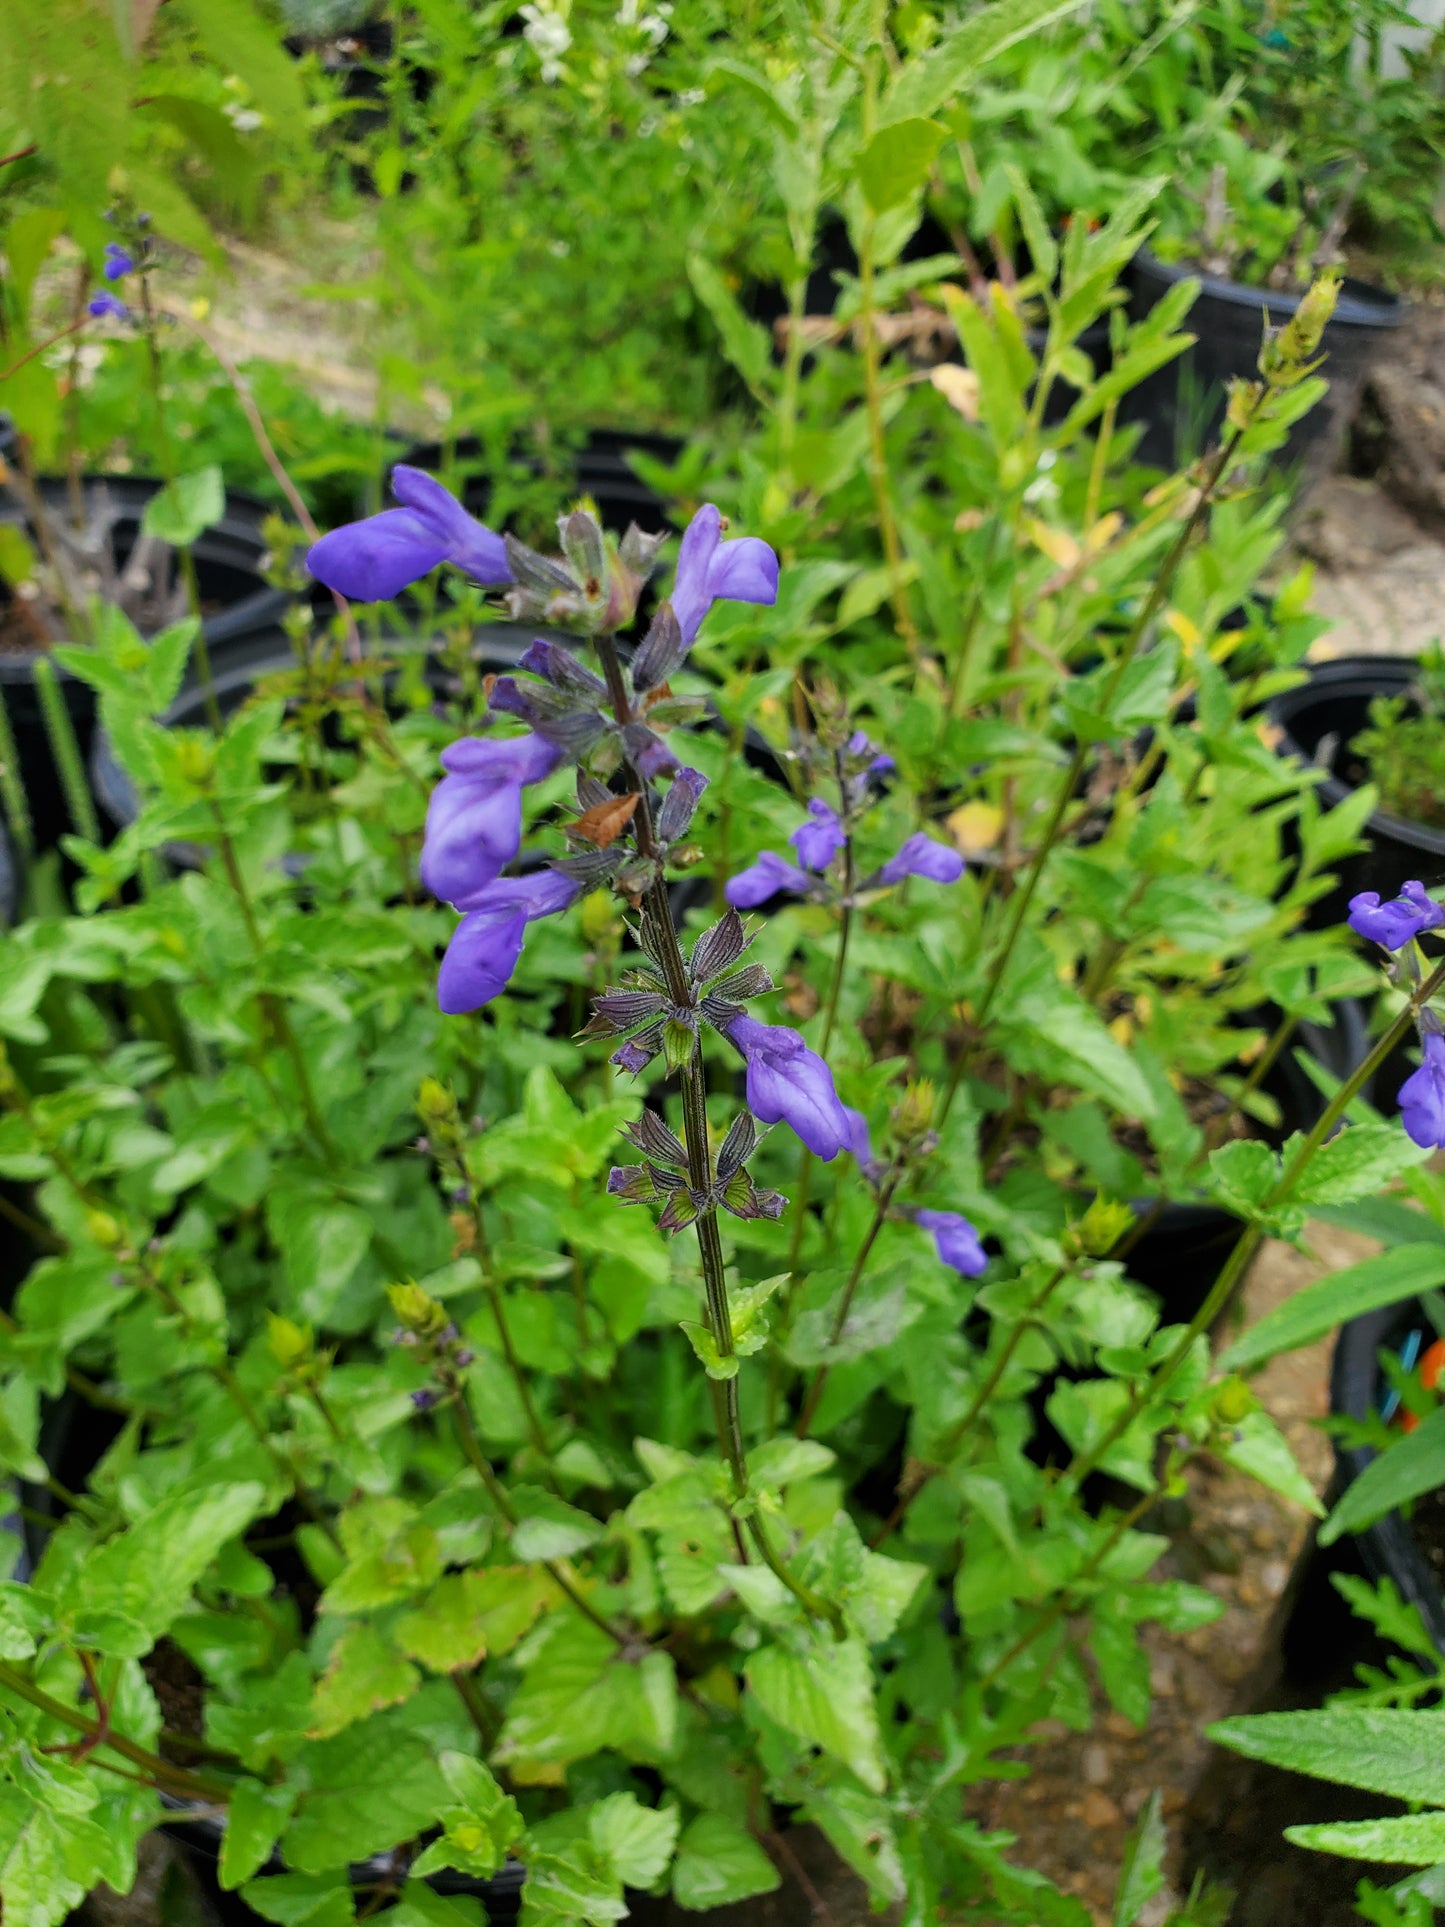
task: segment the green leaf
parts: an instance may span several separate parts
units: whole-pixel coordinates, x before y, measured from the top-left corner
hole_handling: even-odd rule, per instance
[[[1445,1285],[1445,1245],[1414,1243],[1398,1246],[1305,1286],[1239,1337],[1217,1360],[1223,1372],[1249,1369],[1278,1354],[1309,1343],[1352,1318],[1413,1296],[1421,1291]]]
[[[280,136],[295,142],[302,141],[308,122],[306,97],[297,76],[296,66],[280,46],[277,33],[264,12],[246,0],[172,0],[176,10],[186,16],[193,32],[221,73],[240,75]]]
[[[293,1785],[268,1785],[249,1777],[238,1780],[229,1798],[219,1863],[219,1883],[224,1890],[233,1890],[252,1878],[262,1868],[293,1813],[300,1790]]]
[[[629,1911],[619,1883],[606,1860],[588,1840],[571,1841],[565,1853],[540,1851],[529,1854],[525,1895],[528,1921],[542,1927],[548,1922],[566,1923],[568,1927],[583,1921],[591,1927],[626,1918]]]
[[[1340,1205],[1377,1192],[1403,1171],[1426,1161],[1432,1153],[1413,1143],[1398,1123],[1355,1123],[1347,1126],[1317,1148],[1287,1193],[1291,1202],[1307,1206],[1317,1204]],[[1286,1164],[1300,1140],[1292,1138],[1283,1150]]]
[[[513,1550],[519,1559],[530,1562],[566,1558],[596,1543],[603,1536],[604,1528],[595,1518],[539,1487],[519,1486],[511,1494],[513,1504],[520,1517],[512,1533]]]
[[[1293,1844],[1355,1859],[1427,1867],[1445,1862],[1445,1812],[1364,1821],[1299,1825],[1284,1829],[1284,1838]]]
[[[905,202],[925,184],[946,132],[941,123],[921,116],[896,120],[878,129],[859,156],[856,172],[865,200],[875,213],[882,213]]]
[[[326,1872],[389,1849],[431,1825],[447,1802],[447,1786],[437,1763],[438,1745],[435,1735],[442,1708],[455,1720],[456,1745],[471,1729],[445,1681],[421,1689],[406,1706],[376,1714],[330,1738],[308,1742],[297,1752],[292,1773],[309,1791],[281,1842],[285,1861],[305,1873]]]
[[[999,0],[972,14],[925,55],[905,63],[884,99],[883,112],[889,120],[936,113],[966,88],[979,69],[1003,51],[1076,10],[1085,0]]]
[[[417,1518],[413,1508],[400,1498],[364,1499],[342,1511],[337,1526],[348,1561],[323,1594],[318,1607],[323,1614],[350,1614],[394,1603],[430,1587],[439,1577],[443,1562],[440,1542],[436,1530]]]
[[[1255,1410],[1247,1414],[1232,1429],[1232,1437],[1214,1448],[1218,1456],[1227,1463],[1247,1473],[1316,1517],[1324,1517],[1324,1509],[1313,1487],[1300,1468],[1286,1438],[1266,1412]]]
[[[1149,1795],[1135,1828],[1127,1841],[1117,1889],[1112,1927],[1134,1927],[1142,1910],[1164,1886],[1164,1857],[1167,1847],[1167,1838],[1162,1816],[1162,1795],[1157,1788]]]
[[[669,1750],[676,1732],[676,1681],[669,1656],[656,1651],[637,1662],[622,1657],[608,1635],[573,1613],[544,1625],[530,1643],[523,1682],[513,1696],[494,1758],[501,1762],[516,1759],[538,1764],[567,1764],[606,1748],[624,1752],[635,1747],[651,1752]]]
[[[766,1646],[749,1657],[744,1669],[747,1686],[764,1712],[791,1732],[848,1766],[869,1789],[880,1793],[886,1784],[871,1667],[866,1647],[857,1639],[813,1643],[806,1655],[778,1645]]]
[[[1411,1499],[1445,1484],[1445,1404],[1423,1419],[1415,1431],[1402,1435],[1370,1462],[1345,1493],[1319,1532],[1319,1543],[1329,1545],[1345,1533],[1357,1531]]]
[[[702,254],[692,253],[687,258],[688,275],[694,289],[718,329],[724,353],[754,393],[760,396],[770,387],[772,376],[772,352],[769,337],[761,326],[745,314],[718,268]]]
[[[203,531],[219,522],[225,514],[225,493],[221,468],[213,464],[179,476],[162,487],[147,503],[142,520],[143,533],[175,547],[190,547]]]
[[[158,1638],[181,1612],[193,1588],[226,1541],[242,1531],[261,1510],[267,1494],[258,1482],[219,1484],[201,1492],[184,1489],[169,1494],[143,1519],[88,1555],[68,1577],[56,1600],[60,1611],[104,1611],[122,1614]]]
[[[259,1917],[280,1927],[345,1927],[355,1919],[353,1891],[346,1872],[316,1875],[292,1873],[251,1881],[243,1889],[242,1898]]]
[[[710,1327],[697,1321],[681,1320],[679,1325],[691,1344],[696,1355],[710,1379],[721,1382],[736,1377],[741,1365],[737,1352],[722,1356]]]
[[[699,1813],[682,1833],[673,1872],[672,1894],[680,1908],[703,1911],[740,1902],[777,1889],[782,1882],[776,1868],[753,1836],[719,1813]]]
[[[525,1826],[515,1801],[503,1791],[485,1764],[455,1750],[441,1753],[439,1765],[458,1804],[442,1812],[443,1837],[431,1845],[413,1865],[412,1874],[420,1879],[446,1866],[480,1879],[490,1878],[502,1865],[509,1849],[521,1836]]]
[[[1235,1717],[1214,1723],[1207,1731],[1208,1738],[1249,1758],[1321,1779],[1409,1801],[1445,1805],[1445,1710],[1428,1711],[1341,1707]]]
[[[401,1656],[387,1638],[369,1622],[350,1624],[333,1648],[325,1671],[313,1692],[311,1738],[327,1738],[378,1711],[408,1699],[421,1680],[416,1668]]]
[[[676,1807],[654,1809],[644,1806],[633,1794],[622,1791],[594,1804],[586,1811],[589,1837],[624,1885],[639,1889],[654,1889],[668,1868],[678,1836],[682,1816]]]

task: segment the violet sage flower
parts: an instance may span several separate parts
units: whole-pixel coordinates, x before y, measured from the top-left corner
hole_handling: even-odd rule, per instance
[[[936,841],[922,832],[917,832],[906,840],[894,857],[881,867],[872,881],[876,886],[895,885],[912,875],[943,884],[956,883],[963,874],[965,866],[962,857],[957,850]]]
[[[966,1278],[978,1277],[987,1267],[987,1258],[974,1226],[959,1213],[919,1209],[912,1213],[915,1223],[931,1236],[940,1261]]]
[[[789,838],[801,863],[810,871],[823,872],[846,844],[846,832],[838,814],[822,800],[815,798],[808,803],[809,819],[790,834]]]
[[[447,774],[436,786],[429,803],[420,868],[421,879],[432,894],[465,911],[473,907],[470,899],[495,880],[518,853],[521,835],[521,788],[550,774],[562,757],[558,747],[531,733],[504,739],[465,738],[447,747],[440,757]]]
[[[1393,951],[1398,951],[1423,932],[1445,924],[1445,908],[1430,898],[1419,881],[1406,881],[1396,899],[1382,904],[1379,893],[1371,891],[1358,894],[1350,900],[1348,921],[1352,931]]]
[[[129,309],[116,295],[107,290],[100,290],[87,303],[87,312],[94,318],[111,317],[120,320],[129,319]]]
[[[769,1025],[744,1015],[731,1022],[726,1033],[746,1058],[746,1097],[749,1109],[758,1120],[769,1125],[785,1121],[811,1152],[826,1163],[853,1143],[856,1129],[834,1086],[832,1074],[824,1060],[808,1047],[799,1033],[783,1026]]]
[[[1431,1149],[1445,1147],[1445,1035],[1432,1031],[1423,1036],[1423,1062],[1401,1087],[1397,1097],[1406,1133],[1417,1146]]]
[[[779,567],[776,554],[766,542],[754,536],[723,540],[723,519],[715,504],[704,504],[691,519],[682,539],[670,601],[680,629],[683,646],[692,644],[712,603],[720,599],[770,605],[776,601]]]
[[[812,881],[807,872],[771,851],[763,851],[753,865],[728,880],[724,893],[728,903],[739,909],[755,909],[776,895],[786,893],[801,895],[807,893]]]
[[[473,894],[464,906],[467,911],[453,933],[441,965],[438,980],[438,1003],[444,1014],[453,1015],[476,1010],[506,989],[521,955],[527,923],[567,908],[580,892],[581,884],[551,869],[516,878],[497,878]]]
[[[391,598],[447,560],[484,586],[501,586],[513,580],[503,539],[472,517],[436,478],[417,468],[399,463],[392,471],[392,489],[402,506],[340,527],[323,536],[309,551],[305,562],[312,575],[336,592],[357,601],[379,601]]]
[[[102,273],[106,282],[115,282],[134,271],[136,264],[132,254],[120,243],[113,241],[105,245]]]

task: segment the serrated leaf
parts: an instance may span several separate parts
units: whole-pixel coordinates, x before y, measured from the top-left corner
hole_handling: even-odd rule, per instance
[[[1428,1711],[1341,1707],[1234,1717],[1213,1724],[1207,1731],[1208,1738],[1249,1758],[1321,1779],[1409,1801],[1445,1805],[1445,1710]]]
[[[666,1872],[677,1841],[681,1818],[678,1808],[650,1808],[643,1805],[632,1793],[621,1792],[596,1803],[586,1810],[589,1837],[624,1885],[640,1889],[652,1889]]]
[[[856,164],[856,175],[866,201],[876,214],[902,204],[925,184],[946,132],[941,122],[920,116],[898,119],[878,129],[864,148]]]
[[[1413,1143],[1398,1124],[1350,1123],[1316,1149],[1287,1194],[1291,1202],[1300,1205],[1338,1205],[1375,1194],[1402,1172],[1427,1160],[1432,1152]],[[1284,1154],[1287,1162],[1296,1140],[1286,1144]]]
[[[1293,1844],[1354,1859],[1426,1867],[1445,1863],[1445,1812],[1354,1822],[1323,1823],[1291,1826],[1284,1830],[1284,1837]]]
[[[603,1536],[604,1528],[595,1518],[539,1487],[519,1486],[511,1494],[512,1503],[521,1516],[512,1532],[512,1548],[519,1559],[533,1562],[566,1558],[594,1544]]]
[[[220,466],[211,465],[180,475],[162,487],[146,504],[142,521],[143,533],[175,547],[190,547],[204,531],[219,522],[225,514],[225,492]]]
[[[717,1813],[701,1813],[690,1822],[679,1842],[672,1882],[672,1895],[680,1907],[698,1912],[734,1904],[775,1890],[781,1883],[780,1874],[757,1841],[734,1822]]]
[[[1218,1456],[1227,1463],[1243,1471],[1316,1517],[1324,1517],[1324,1509],[1313,1487],[1300,1468],[1286,1438],[1266,1412],[1258,1410],[1249,1413],[1232,1428],[1232,1437],[1214,1447]]]
[[[442,1813],[444,1836],[425,1851],[412,1868],[413,1876],[422,1878],[446,1866],[480,1879],[490,1878],[503,1864],[509,1848],[520,1838],[525,1828],[519,1808],[482,1762],[454,1750],[441,1753],[439,1764],[457,1804]]]
[[[1371,1461],[1349,1487],[1319,1532],[1319,1543],[1329,1545],[1345,1533],[1357,1531],[1411,1499],[1445,1484],[1445,1404],[1425,1417],[1413,1432],[1402,1435]]]
[[[408,1699],[421,1680],[416,1668],[400,1655],[385,1635],[367,1621],[349,1625],[333,1648],[325,1671],[313,1692],[310,1738],[327,1738],[379,1711]]]
[[[882,1757],[872,1672],[865,1645],[853,1638],[841,1641],[815,1642],[806,1655],[778,1645],[767,1646],[750,1656],[744,1668],[747,1686],[765,1712],[792,1733],[846,1765],[872,1790],[880,1793],[887,1782]]]
[[[167,1495],[147,1516],[84,1558],[57,1599],[58,1610],[112,1611],[142,1625],[154,1639],[164,1632],[182,1609],[192,1589],[223,1545],[256,1517],[265,1501],[265,1489],[257,1482],[220,1484],[204,1491],[180,1490]]]
[[[219,1864],[219,1883],[224,1890],[234,1890],[253,1878],[265,1864],[294,1810],[300,1790],[292,1784],[268,1785],[247,1776],[236,1782],[228,1800]]]

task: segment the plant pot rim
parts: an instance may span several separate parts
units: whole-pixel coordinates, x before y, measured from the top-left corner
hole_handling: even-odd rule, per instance
[[[1445,1653],[1445,1590],[1411,1536],[1403,1514],[1397,1509],[1350,1535],[1360,1546],[1368,1567],[1378,1567],[1375,1577],[1388,1575],[1395,1581],[1405,1599],[1417,1607],[1433,1641]],[[1372,1405],[1378,1375],[1377,1354],[1382,1341],[1400,1315],[1404,1301],[1398,1301],[1346,1321],[1337,1332],[1330,1368],[1330,1407],[1332,1414],[1360,1418],[1366,1415],[1361,1391],[1367,1386]],[[1349,1446],[1336,1442],[1335,1457],[1341,1490],[1354,1482],[1379,1455],[1371,1446]]]
[[[1414,672],[1414,658],[1357,656],[1341,657],[1310,665],[1310,680],[1272,700],[1267,714],[1282,732],[1277,750],[1305,764],[1310,761],[1290,728],[1293,717],[1314,696],[1340,692],[1331,685],[1362,684],[1362,693],[1391,694],[1408,687]],[[1445,860],[1445,832],[1378,807],[1368,818],[1368,827],[1419,850],[1423,856]],[[1318,795],[1333,806],[1354,793],[1357,786],[1329,773],[1318,787]]]
[[[1134,265],[1146,273],[1173,285],[1184,279],[1197,279],[1202,295],[1232,306],[1275,310],[1282,318],[1294,314],[1304,297],[1304,292],[1277,291],[1234,280],[1187,262],[1167,263],[1145,246],[1134,256]],[[1408,299],[1346,275],[1329,326],[1392,329],[1400,325],[1411,308]]]

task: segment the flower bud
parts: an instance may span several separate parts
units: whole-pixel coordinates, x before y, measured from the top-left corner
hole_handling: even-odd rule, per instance
[[[451,1094],[435,1077],[427,1076],[422,1081],[417,1095],[416,1108],[423,1121],[434,1126],[454,1122],[456,1113],[455,1101]]]
[[[393,1311],[404,1329],[418,1337],[434,1339],[444,1331],[450,1321],[443,1306],[413,1281],[388,1285],[387,1292]]]
[[[1068,1232],[1069,1241],[1076,1250],[1090,1257],[1099,1258],[1106,1256],[1133,1224],[1135,1214],[1128,1204],[1101,1194],[1095,1196],[1082,1218]]]
[[[85,1222],[87,1234],[94,1243],[107,1250],[117,1250],[125,1244],[124,1228],[113,1215],[103,1210],[91,1210],[86,1213]]]

